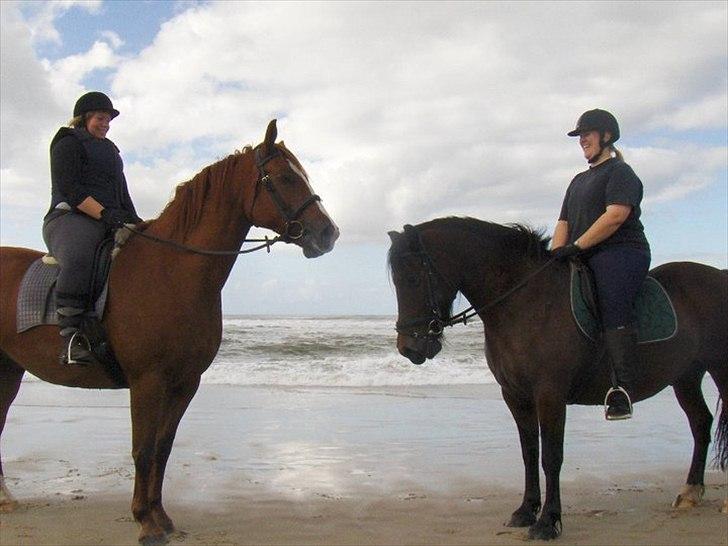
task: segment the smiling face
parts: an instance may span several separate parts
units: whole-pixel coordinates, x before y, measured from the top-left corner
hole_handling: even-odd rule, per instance
[[[600,132],[595,130],[590,131],[585,131],[579,135],[579,144],[583,151],[584,156],[590,164],[598,163],[609,157],[609,147],[601,145],[601,141]],[[605,132],[604,137],[604,141],[609,141],[611,137],[610,132]]]
[[[102,111],[93,111],[95,112],[90,112],[86,120],[86,129],[93,137],[100,139],[104,139],[110,128],[110,124],[112,117],[108,112]]]

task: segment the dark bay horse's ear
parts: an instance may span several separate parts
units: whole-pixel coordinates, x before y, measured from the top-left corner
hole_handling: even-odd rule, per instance
[[[269,122],[266,132],[265,138],[263,144],[264,156],[268,156],[273,152],[275,143],[275,139],[277,138],[277,132],[276,119],[274,119]]]
[[[396,231],[389,231],[388,234],[392,243],[394,244],[395,243],[401,238],[402,234]]]

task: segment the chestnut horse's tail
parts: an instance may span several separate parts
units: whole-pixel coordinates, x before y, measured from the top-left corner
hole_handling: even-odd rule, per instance
[[[718,405],[720,411],[715,437],[715,451],[716,453],[714,463],[722,470],[726,470],[728,467],[728,407],[725,400],[719,396]]]

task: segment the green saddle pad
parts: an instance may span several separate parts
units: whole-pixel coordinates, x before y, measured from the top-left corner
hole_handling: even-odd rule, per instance
[[[638,343],[652,343],[669,339],[676,335],[678,328],[676,313],[669,296],[662,285],[654,278],[648,276],[645,281],[635,303],[637,318]],[[600,330],[599,322],[585,301],[582,284],[579,279],[577,266],[572,265],[571,272],[571,305],[574,318],[580,330],[585,336],[594,341],[598,338]]]

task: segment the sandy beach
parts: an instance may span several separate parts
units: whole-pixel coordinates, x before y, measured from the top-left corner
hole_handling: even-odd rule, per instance
[[[170,540],[174,544],[519,544],[525,540],[525,530],[503,527],[522,495],[522,467],[515,426],[495,385],[365,388],[307,388],[203,385],[181,423],[165,476],[165,506],[180,532]],[[133,486],[128,391],[85,391],[26,381],[9,415],[1,446],[7,483],[20,505],[15,512],[0,514],[0,545],[136,544],[138,528],[129,511]],[[685,481],[693,444],[686,420],[669,389],[636,407],[636,419],[617,423],[605,423],[598,408],[570,407],[568,411],[562,493],[564,533],[557,543],[587,545],[728,545],[728,517],[718,512],[728,490],[725,473],[708,470],[704,503],[689,511],[673,510],[670,504]],[[705,389],[709,406],[714,409],[717,393],[707,381]]]

